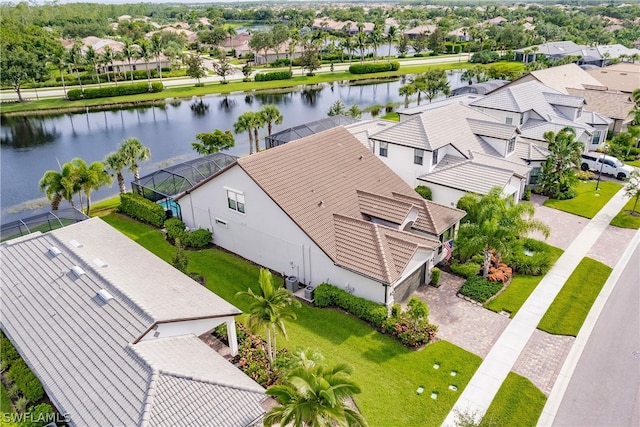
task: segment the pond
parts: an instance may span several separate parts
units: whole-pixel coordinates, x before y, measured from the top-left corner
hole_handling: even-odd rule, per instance
[[[0,130],[1,219],[5,223],[46,209],[49,203],[38,187],[39,180],[48,169],[59,170],[60,165],[78,156],[87,162],[102,161],[108,153],[116,150],[125,138],[135,137],[151,149],[151,160],[141,164],[141,174],[144,175],[166,166],[197,157],[190,144],[199,132],[209,132],[215,129],[231,130],[238,116],[247,111],[256,111],[268,104],[276,104],[284,117],[283,124],[274,127],[274,132],[304,123],[325,118],[331,105],[339,99],[348,107],[357,104],[363,109],[376,105],[403,102],[397,90],[406,81],[402,78],[394,81],[356,85],[337,82],[310,87],[299,87],[292,90],[265,93],[214,95],[188,100],[169,100],[162,106],[43,116],[2,118]],[[227,152],[239,156],[249,154],[247,133],[236,135],[236,146]],[[92,199],[96,201],[117,194],[117,185],[93,193]],[[449,72],[451,88],[459,86],[459,72]],[[264,128],[260,133],[262,147],[267,132]],[[131,174],[125,174],[128,190],[132,179]],[[363,119],[370,118],[370,114],[364,114]]]

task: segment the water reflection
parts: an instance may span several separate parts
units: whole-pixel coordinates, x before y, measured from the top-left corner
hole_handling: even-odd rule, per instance
[[[306,88],[301,91],[301,98],[304,104],[310,107],[315,107],[317,103],[320,96],[320,92],[323,90],[323,87],[315,87],[311,88]]]
[[[193,102],[190,106],[191,111],[197,116],[202,116],[206,115],[209,109],[209,104],[203,102],[202,97],[198,100]]]
[[[24,117],[15,116],[13,117],[2,117],[0,121],[2,126],[2,133],[0,137],[0,144],[4,146],[11,147],[17,149],[27,149],[38,146],[53,143],[60,134],[54,126],[52,130],[47,129],[44,119],[33,117]]]
[[[219,106],[220,104],[220,109],[226,113],[230,113],[233,109],[235,105],[235,99],[231,99],[227,96],[223,96],[225,97],[220,101]]]
[[[285,105],[289,104],[292,100],[292,94],[291,90],[286,92],[262,93],[256,93],[251,96],[259,101],[263,105],[273,104],[276,105]]]

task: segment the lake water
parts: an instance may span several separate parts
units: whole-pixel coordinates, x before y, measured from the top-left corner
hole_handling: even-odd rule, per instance
[[[87,162],[102,161],[108,153],[116,150],[125,138],[135,137],[151,149],[151,160],[141,164],[141,176],[163,167],[197,157],[190,144],[199,132],[209,132],[215,129],[231,130],[238,116],[247,111],[258,111],[263,105],[274,104],[279,108],[284,118],[283,124],[274,127],[274,132],[304,123],[325,118],[331,105],[339,99],[348,107],[357,104],[363,109],[371,106],[403,101],[397,90],[405,82],[401,79],[396,81],[362,85],[352,85],[336,82],[315,87],[305,87],[282,93],[214,95],[188,100],[170,100],[163,106],[43,116],[2,118],[0,130],[1,221],[7,222],[46,210],[50,204],[38,187],[39,180],[48,169],[60,170],[58,166],[78,156]],[[235,136],[236,146],[227,152],[240,157],[249,153],[248,137],[246,133]],[[111,188],[104,188],[92,194],[92,201],[100,200],[117,194],[118,188],[115,182]],[[450,73],[451,88],[459,86],[459,73]],[[268,130],[262,128],[260,135],[262,148]],[[128,190],[132,179],[131,174],[125,174]],[[201,103],[206,107],[191,109]],[[370,118],[370,114],[364,114],[363,119]]]

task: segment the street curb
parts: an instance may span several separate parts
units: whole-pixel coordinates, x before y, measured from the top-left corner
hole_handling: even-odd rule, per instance
[[[580,330],[562,367],[537,423],[537,426],[552,426],[572,376],[598,319],[604,307],[615,287],[623,271],[629,262],[633,253],[640,244],[640,230],[638,230],[633,237],[604,285],[600,293],[596,299],[583,325]]]

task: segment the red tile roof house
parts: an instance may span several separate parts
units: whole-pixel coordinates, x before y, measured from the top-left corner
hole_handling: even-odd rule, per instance
[[[280,146],[239,159],[235,163],[174,199],[181,205],[183,219],[188,226],[208,228],[214,232],[214,243],[247,259],[288,276],[296,276],[303,284],[314,286],[327,282],[367,299],[388,305],[407,299],[419,285],[430,281],[430,269],[446,255],[441,242],[452,240],[464,211],[426,201],[343,127],[337,127]]]

